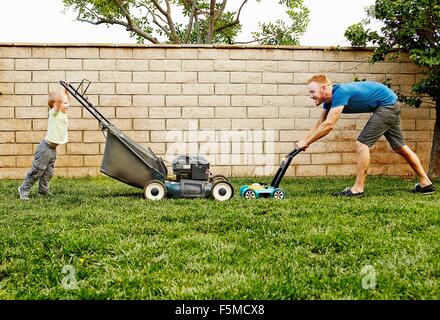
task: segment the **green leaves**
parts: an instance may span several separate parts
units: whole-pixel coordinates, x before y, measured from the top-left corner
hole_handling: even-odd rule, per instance
[[[367,8],[367,19],[348,27],[344,35],[351,43],[353,47],[365,46],[370,43],[374,45],[374,51],[370,60],[372,63],[387,59],[390,53],[398,51],[408,52],[411,60],[419,66],[429,68],[428,78],[413,87],[413,91],[419,95],[428,94],[436,101],[440,101],[440,83],[439,79],[440,61],[440,0],[376,0],[375,6]],[[368,29],[372,19],[381,21],[383,25],[379,32]],[[400,96],[405,102],[416,106],[420,105],[420,97],[410,97]]]
[[[264,45],[299,45],[299,37],[306,31],[309,21],[309,9],[303,5],[303,0],[279,0],[279,4],[285,5],[287,7],[286,12],[290,19],[289,24],[284,21],[279,19],[274,22],[264,23],[260,24],[261,31],[253,32],[252,34],[255,40]]]
[[[368,41],[369,41],[369,36],[368,32],[364,29],[364,25],[361,23],[356,23],[347,28],[344,35],[349,41],[351,41],[352,46],[357,47],[364,47],[366,46]]]
[[[440,49],[438,47],[431,49],[427,48],[421,49],[416,49],[410,50],[410,58],[414,61],[420,66],[425,66],[432,67],[439,66],[440,64]]]

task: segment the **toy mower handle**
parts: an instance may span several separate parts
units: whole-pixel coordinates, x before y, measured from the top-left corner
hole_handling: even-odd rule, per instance
[[[301,148],[298,148],[294,147],[296,148],[289,153],[288,152],[287,159],[283,160],[274,177],[270,185],[271,186],[275,188],[278,188],[293,158],[305,149]]]
[[[295,147],[296,148],[287,154],[288,158],[292,158],[304,150],[303,148],[299,148]]]

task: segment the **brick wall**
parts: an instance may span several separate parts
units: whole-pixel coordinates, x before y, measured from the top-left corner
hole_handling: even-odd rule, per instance
[[[74,82],[87,78],[93,82],[88,92],[90,101],[113,123],[136,141],[153,149],[156,154],[171,162],[180,153],[203,153],[210,161],[213,172],[233,176],[271,175],[279,165],[281,157],[291,150],[294,142],[302,138],[321,112],[320,108],[313,106],[307,94],[306,80],[316,73],[325,73],[336,82],[351,82],[355,78],[380,81],[390,78],[394,87],[409,92],[412,84],[420,77],[419,70],[404,56],[397,62],[371,65],[366,61],[371,51],[346,49],[336,51],[329,48],[298,48],[210,46],[62,45],[0,44],[0,178],[23,178],[32,163],[33,153],[40,140],[44,137],[47,123],[47,95],[49,91],[60,88],[59,79]],[[299,155],[289,169],[287,175],[300,176],[354,175],[356,166],[355,139],[368,118],[368,114],[356,115],[343,115],[336,127],[328,136],[312,145],[307,152]],[[56,175],[73,177],[98,174],[105,142],[96,120],[75,101],[69,112],[70,120],[69,143],[58,148]],[[418,110],[404,105],[402,112],[402,126],[408,145],[418,153],[425,168],[428,164],[435,110],[428,103]],[[370,174],[407,175],[413,172],[402,158],[392,152],[385,139],[381,139],[372,150]]]

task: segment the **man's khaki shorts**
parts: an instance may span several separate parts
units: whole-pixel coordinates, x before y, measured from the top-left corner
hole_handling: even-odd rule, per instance
[[[381,106],[377,108],[368,121],[356,140],[370,147],[374,145],[382,135],[384,135],[394,150],[405,145],[404,138],[400,126],[400,103],[396,102],[394,105],[386,106]]]

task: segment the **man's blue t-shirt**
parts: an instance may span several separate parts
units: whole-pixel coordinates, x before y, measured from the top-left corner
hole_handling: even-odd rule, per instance
[[[397,100],[397,95],[390,89],[386,86],[380,83],[372,81],[363,81],[359,82],[352,82],[334,85],[332,91],[332,103],[324,103],[323,108],[325,109],[329,109],[333,107],[345,106],[342,113],[367,113],[374,112],[377,107],[382,106],[392,106]]]

